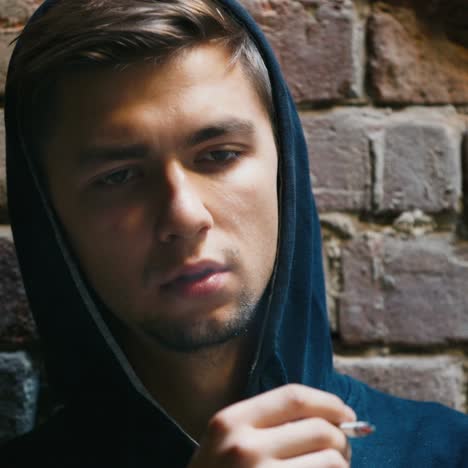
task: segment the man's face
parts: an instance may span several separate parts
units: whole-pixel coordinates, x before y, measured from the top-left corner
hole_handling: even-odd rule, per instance
[[[163,65],[137,64],[119,72],[108,70],[88,72],[64,78],[58,90],[56,124],[46,146],[45,167],[52,200],[86,276],[103,301],[130,330],[152,336],[171,349],[192,350],[226,341],[242,332],[253,318],[255,308],[270,278],[275,260],[278,230],[277,192],[276,188],[277,154],[271,125],[265,110],[240,64],[228,68],[229,56],[218,46],[209,45],[196,48]]]

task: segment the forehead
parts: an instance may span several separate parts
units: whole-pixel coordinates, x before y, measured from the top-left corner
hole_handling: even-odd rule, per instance
[[[91,138],[111,132],[116,132],[122,136],[129,130],[134,131],[136,127],[140,132],[148,127],[154,134],[158,128],[167,135],[172,128],[181,129],[204,120],[224,120],[232,116],[244,119],[248,118],[258,123],[269,120],[266,110],[240,63],[230,64],[231,56],[220,46],[204,45],[184,52],[168,62],[161,65],[146,63],[133,64],[122,70],[99,70],[83,72],[65,77],[58,85],[56,107],[58,116],[57,135],[72,129],[75,136]]]

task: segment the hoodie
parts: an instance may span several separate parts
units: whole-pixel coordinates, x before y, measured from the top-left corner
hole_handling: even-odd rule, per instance
[[[36,461],[41,467],[186,467],[198,445],[149,394],[131,367],[111,330],[102,304],[86,282],[70,249],[41,179],[25,150],[17,124],[20,95],[14,83],[8,80],[5,101],[8,199],[11,224],[20,267],[31,309],[39,331],[50,384],[63,403],[47,422],[3,447],[2,466],[9,467],[29,466]],[[331,340],[327,315],[319,220],[310,185],[308,154],[300,121],[292,98],[273,53],[263,34],[248,13],[235,0],[222,0],[224,7],[244,25],[254,39],[265,61],[272,83],[280,157],[279,168],[279,204],[280,222],[276,269],[268,287],[268,301],[261,334],[245,392],[248,397],[288,383],[300,383],[336,394],[355,410],[359,419],[369,421],[377,426],[377,432],[366,438],[352,440],[352,466],[357,468],[468,467],[468,416],[435,403],[415,402],[386,395],[348,376],[338,374],[333,368]],[[54,1],[46,1],[29,21],[34,21],[54,6]],[[21,39],[16,46],[12,61],[21,47]]]

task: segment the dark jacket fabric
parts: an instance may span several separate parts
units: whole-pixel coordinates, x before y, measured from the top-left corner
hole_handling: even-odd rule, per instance
[[[63,405],[49,420],[30,433],[9,442],[0,452],[0,466],[7,468],[28,466],[65,467],[153,467],[186,467],[196,447],[196,442],[183,431],[149,394],[133,371],[108,325],[109,313],[83,277],[68,245],[57,217],[23,143],[17,124],[20,96],[17,83],[7,82],[5,113],[7,144],[7,175],[9,208],[16,249],[30,306],[39,330],[49,381]],[[257,350],[245,393],[246,397],[289,383],[297,382],[336,394],[355,410],[359,418],[375,424],[378,432],[366,438],[352,440],[353,455],[352,466],[356,468],[468,467],[468,417],[439,404],[408,401],[381,393],[347,376],[338,374],[333,368],[321,251],[321,232],[316,209],[311,190],[307,151],[298,114],[277,62],[261,31],[244,9],[233,0],[223,0],[226,9],[243,23],[254,38],[269,70],[274,96],[280,157],[278,178],[280,217],[279,242],[276,268],[264,297],[264,319]],[[46,1],[33,18],[32,22],[53,6],[54,1]]]

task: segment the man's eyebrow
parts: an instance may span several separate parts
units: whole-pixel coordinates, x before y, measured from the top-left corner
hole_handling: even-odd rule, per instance
[[[81,167],[92,166],[111,161],[139,159],[144,159],[149,156],[151,152],[151,148],[144,144],[114,144],[104,145],[93,145],[80,151],[78,155],[78,165]],[[184,138],[184,146],[195,146],[206,141],[219,137],[233,134],[245,136],[252,136],[255,132],[255,127],[252,121],[234,118],[210,124],[197,130],[193,133]]]
[[[214,123],[196,131],[185,139],[185,144],[188,146],[194,146],[209,140],[226,135],[235,134],[246,136],[252,136],[255,132],[255,126],[251,121],[236,118]]]
[[[125,145],[119,144],[117,145],[91,146],[80,151],[78,157],[78,164],[81,166],[89,166],[96,165],[110,161],[128,160],[135,159],[144,159],[148,155],[150,150],[147,145],[139,144],[135,144]]]

